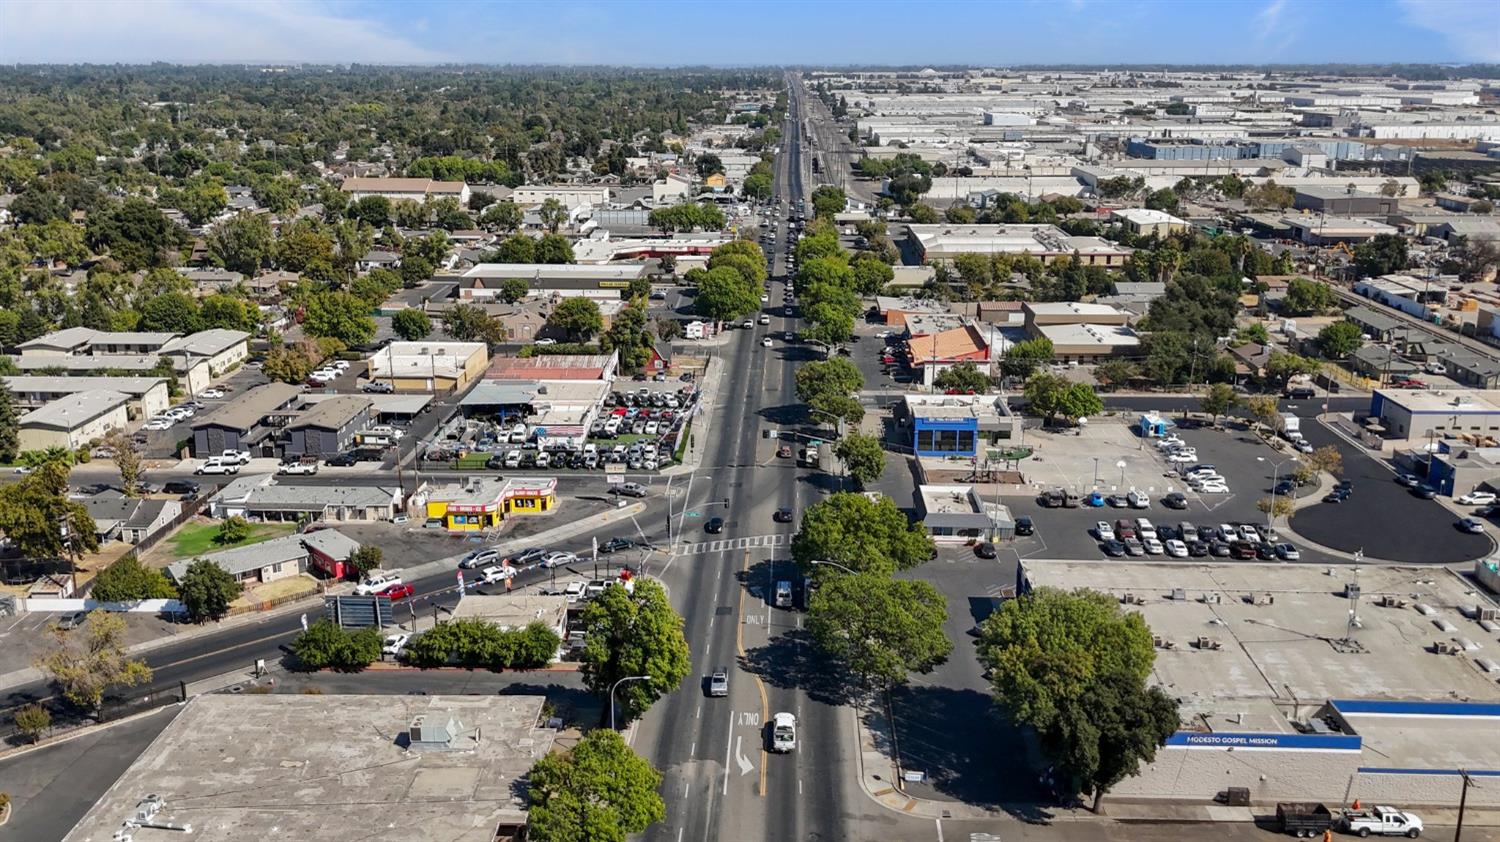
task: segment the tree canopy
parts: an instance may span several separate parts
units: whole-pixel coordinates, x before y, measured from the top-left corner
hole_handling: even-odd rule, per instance
[[[527,778],[529,838],[537,842],[573,842],[586,839],[595,842],[623,842],[632,834],[640,833],[665,817],[665,803],[658,792],[662,778],[649,762],[635,754],[618,733],[605,728],[589,732],[570,751],[550,753],[534,764]]]
[[[892,579],[880,572],[829,575],[814,592],[809,605],[808,630],[819,647],[846,666],[855,675],[877,687],[903,683],[911,672],[925,673],[947,658],[953,647],[943,628],[947,617],[946,598],[929,582]]]
[[[792,556],[810,575],[822,578],[826,568],[812,565],[812,561],[833,561],[857,571],[889,575],[898,570],[909,569],[929,559],[935,550],[920,523],[909,524],[906,517],[888,497],[882,496],[876,501],[857,493],[835,493],[807,508],[791,544]]]
[[[691,669],[691,661],[681,618],[671,606],[661,585],[649,579],[637,578],[632,592],[620,585],[611,585],[586,605],[581,624],[588,634],[582,654],[584,684],[593,692],[606,697],[615,681],[627,676],[650,675],[651,680],[626,682],[614,694],[622,721],[628,721],[640,715],[660,697],[675,690]]]

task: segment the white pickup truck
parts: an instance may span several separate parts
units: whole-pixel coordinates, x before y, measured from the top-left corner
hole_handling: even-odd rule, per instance
[[[1414,814],[1386,806],[1376,806],[1371,809],[1345,812],[1338,823],[1342,831],[1364,837],[1372,835],[1389,836],[1405,836],[1409,838],[1418,838],[1424,826],[1422,820]]]
[[[250,451],[242,450],[224,449],[217,458],[220,462],[230,463],[243,466],[250,462],[252,457]]]
[[[226,461],[219,457],[211,457],[193,472],[198,475],[234,475],[239,473],[241,465],[234,461]]]

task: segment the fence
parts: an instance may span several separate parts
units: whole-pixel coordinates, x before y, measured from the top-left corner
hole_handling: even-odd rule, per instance
[[[220,486],[207,486],[200,489],[200,494],[190,501],[186,501],[181,511],[165,526],[135,544],[133,552],[138,556],[148,551],[167,538],[178,528],[201,513],[211,499],[220,490]]]
[[[109,722],[128,716],[183,702],[187,700],[187,688],[183,681],[140,688],[132,688],[116,693],[107,694],[102,703],[96,717],[63,699],[61,694],[36,702],[51,715],[51,726],[39,736],[44,738],[61,731],[97,723]],[[22,703],[0,710],[0,740],[7,746],[25,745],[33,739],[16,726],[14,714],[28,703]]]

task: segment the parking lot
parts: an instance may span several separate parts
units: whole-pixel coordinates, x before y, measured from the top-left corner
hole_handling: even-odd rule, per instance
[[[185,403],[197,403],[193,415],[183,418],[166,430],[150,430],[143,428],[136,433],[137,441],[142,442],[143,454],[149,458],[171,458],[177,455],[176,447],[178,443],[191,438],[191,426],[197,416],[208,412],[225,403],[232,402],[247,391],[268,381],[259,368],[245,365],[218,381],[213,388],[224,391],[221,397],[213,389],[203,390],[208,394],[182,395],[173,405],[179,406]]]
[[[1028,443],[1037,445],[1042,461],[1026,460],[1021,464],[1031,485],[1024,491],[1004,495],[1013,515],[1033,517],[1037,533],[1003,545],[1023,558],[1103,559],[1101,544],[1091,529],[1096,522],[1144,516],[1156,523],[1174,525],[1186,520],[1199,527],[1250,524],[1263,531],[1267,517],[1255,505],[1295,468],[1291,453],[1276,449],[1246,430],[1182,429],[1177,432],[1186,444],[1197,449],[1198,465],[1210,465],[1227,480],[1228,493],[1201,494],[1186,486],[1180,477],[1167,475],[1171,466],[1150,439],[1141,439],[1122,422],[1101,419],[1080,435],[1028,432]],[[1096,488],[1107,497],[1135,488],[1150,497],[1149,509],[1135,509],[1088,506],[1088,492]],[[1080,493],[1084,504],[1076,508],[1045,508],[1036,500],[1036,493],[1060,486]],[[1304,546],[1299,548],[1300,561],[1331,562],[1339,560]],[[1184,495],[1187,508],[1171,509],[1162,504],[1163,496],[1175,492]],[[1299,543],[1284,527],[1276,529],[1280,540]],[[1097,458],[1098,484],[1094,482]],[[1301,493],[1317,493],[1309,487]]]

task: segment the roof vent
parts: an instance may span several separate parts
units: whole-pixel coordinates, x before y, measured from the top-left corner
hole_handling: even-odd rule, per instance
[[[450,715],[440,724],[429,719],[428,715],[423,714],[413,717],[408,729],[409,747],[416,750],[445,750],[455,748],[456,741],[463,729],[462,723]]]

